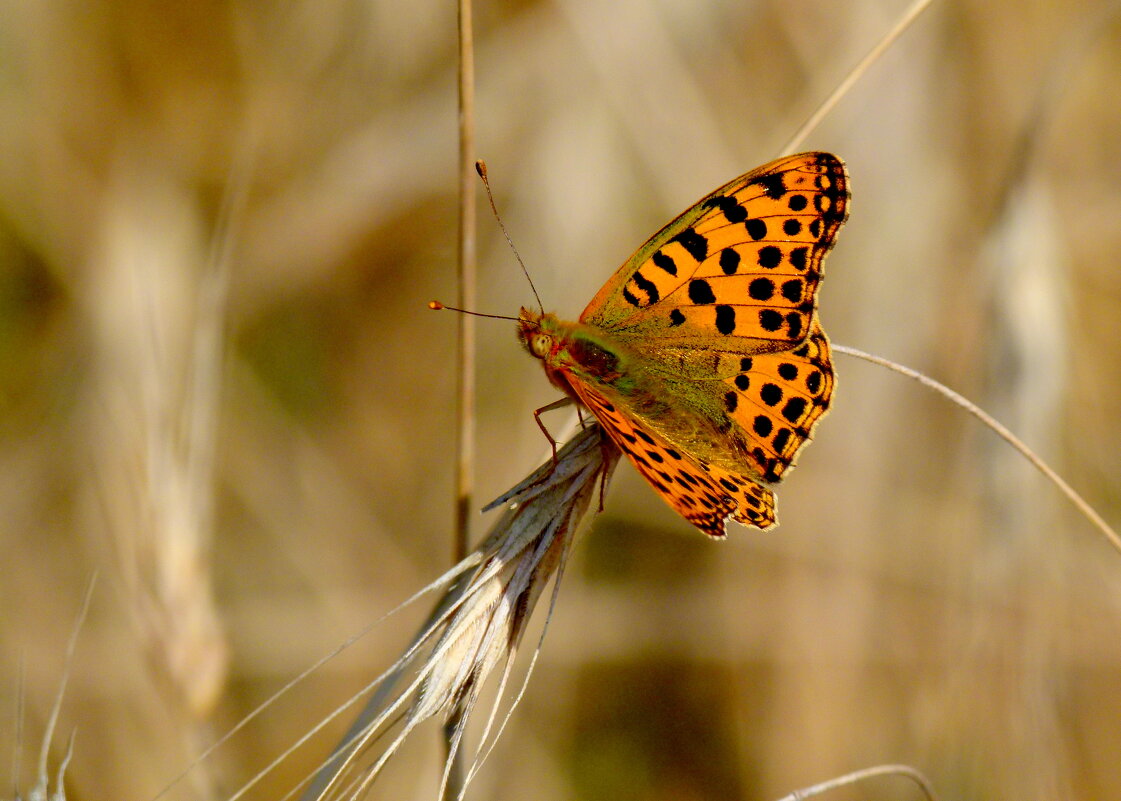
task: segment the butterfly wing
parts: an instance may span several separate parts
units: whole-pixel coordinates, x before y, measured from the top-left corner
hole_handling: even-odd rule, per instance
[[[723,537],[727,518],[765,529],[775,524],[774,496],[765,485],[780,479],[829,406],[834,381],[828,341],[814,315],[824,259],[849,213],[848,177],[842,160],[828,153],[805,153],[777,160],[735,179],[701,200],[648,240],[612,277],[583,312],[580,322],[621,346],[630,366],[624,380],[606,380],[596,369],[566,371],[569,386],[663,499],[691,523],[712,536]]]
[[[641,338],[645,348],[669,361],[680,358],[678,351],[713,347],[715,338],[718,350],[748,355],[792,349],[806,338],[814,312],[823,262],[848,214],[848,177],[842,160],[828,153],[812,152],[783,158],[757,168],[711,193],[651,237],[609,280],[584,311],[580,321],[601,328],[624,340]]]
[[[580,321],[601,330],[640,356],[647,394],[664,400],[667,413],[646,415],[625,396],[605,399],[614,412],[603,412],[588,387],[576,387],[581,397],[648,481],[680,513],[708,534],[720,535],[726,516],[764,529],[774,523],[774,495],[763,485],[780,480],[830,404],[834,380],[828,340],[816,319],[816,296],[824,261],[848,215],[850,194],[844,162],[829,153],[813,152],[786,157],[755,169],[711,193],[655,234],[613,276],[584,311]],[[670,451],[685,455],[678,472],[668,471],[644,447],[665,458]]]
[[[834,386],[834,375],[828,339],[816,318],[811,324],[810,335],[797,347],[791,350],[736,358],[736,373],[728,376],[717,370],[712,378],[694,381],[694,393],[707,384],[706,397],[714,397],[730,424],[725,440],[742,463],[744,457],[757,470],[762,481],[769,483],[778,481],[792,464],[799,450],[811,437],[816,424],[829,408]]]
[[[699,445],[695,439],[686,446],[671,439],[664,420],[646,420],[635,411],[630,398],[605,386],[595,387],[570,373],[566,378],[580,401],[595,417],[647,481],[671,507],[699,529],[713,537],[723,537],[728,517],[746,525],[768,530],[776,521],[774,493],[762,484],[778,481],[811,436],[817,422],[829,408],[834,382],[828,338],[815,320],[808,338],[794,350],[739,358],[735,375],[707,379],[711,391],[720,396],[730,422],[725,451]]]
[[[590,410],[612,439],[648,482],[671,507],[701,531],[715,538],[726,537],[726,520],[730,517],[744,524],[766,529],[772,528],[776,520],[774,495],[747,473],[733,471],[701,460],[681,448],[676,448],[655,430],[645,425],[636,417],[626,412],[621,404],[613,402],[587,383],[575,381],[572,385],[581,402]]]

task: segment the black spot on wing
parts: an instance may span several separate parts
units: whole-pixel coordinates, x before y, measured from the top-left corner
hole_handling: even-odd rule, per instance
[[[807,403],[805,399],[800,397],[793,397],[788,400],[782,410],[782,414],[785,419],[792,423],[797,423],[804,412]]]
[[[780,312],[773,309],[764,309],[759,312],[759,319],[760,327],[767,331],[772,332],[780,330],[783,324],[783,318]]]
[[[782,258],[782,250],[774,245],[768,245],[761,248],[758,253],[757,261],[760,266],[766,269],[774,269],[780,265]]]
[[[756,278],[749,283],[748,292],[752,299],[760,301],[765,301],[769,300],[773,297],[775,289],[774,282],[767,278]]]
[[[741,255],[733,248],[729,247],[722,250],[719,259],[719,263],[722,270],[726,275],[732,275],[736,273],[741,260]]]
[[[646,305],[651,305],[660,301],[660,294],[656,285],[651,281],[643,276],[641,272],[636,272],[632,278],[636,286],[646,294],[648,299]]]
[[[708,255],[708,240],[702,235],[698,233],[692,228],[688,228],[675,236],[671,241],[676,241],[698,262],[703,261]]]
[[[737,223],[744,222],[747,218],[747,211],[734,197],[726,196],[719,196],[709,200],[708,204],[713,207],[719,208],[729,223]]]
[[[782,198],[787,190],[783,178],[783,173],[773,173],[773,174],[762,176],[754,180],[753,183],[762,187],[769,198],[776,200]]]
[[[716,325],[717,329],[721,334],[728,335],[732,334],[736,329],[735,311],[734,307],[727,305],[716,305]]]
[[[669,316],[671,328],[683,324],[686,320],[685,316],[681,310],[676,308],[671,311]]]
[[[695,279],[690,282],[688,290],[688,295],[691,301],[696,304],[709,304],[714,303],[716,299],[711,287],[708,282],[702,279]]]
[[[677,276],[677,268],[673,259],[660,251],[656,251],[652,257],[652,262],[658,267],[670,275]]]
[[[789,335],[791,339],[799,339],[801,335],[803,322],[802,315],[797,312],[791,312],[786,315],[786,319]]]

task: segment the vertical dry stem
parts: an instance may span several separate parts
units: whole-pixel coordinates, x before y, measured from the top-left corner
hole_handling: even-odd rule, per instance
[[[459,166],[459,239],[458,246],[459,282],[458,304],[460,308],[473,309],[476,304],[476,228],[474,132],[474,68],[471,0],[459,0],[458,8],[459,52]],[[473,483],[475,390],[474,366],[475,322],[471,315],[461,314],[459,318],[457,410],[456,512],[453,562],[457,562],[466,555]]]
[[[459,287],[458,304],[460,308],[473,309],[476,304],[476,222],[474,157],[474,73],[472,7],[471,0],[459,0],[458,5],[459,191]],[[462,313],[459,317],[458,355],[456,493],[453,562],[458,562],[466,555],[473,490],[475,387],[474,365],[475,323],[473,316]],[[447,722],[443,732],[450,761],[446,796],[453,799],[460,794],[463,778],[460,752],[453,745],[455,734],[461,723],[458,710]]]

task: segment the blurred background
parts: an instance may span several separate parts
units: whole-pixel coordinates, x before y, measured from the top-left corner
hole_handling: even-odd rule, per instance
[[[455,300],[455,8],[451,2],[5,0],[0,35],[0,737],[0,755],[16,755],[18,673],[25,667],[24,789],[61,674],[68,635],[91,573],[100,577],[79,641],[52,765],[77,726],[68,799],[150,799],[206,745],[295,674],[448,568],[451,556],[455,317],[425,310],[428,299]],[[945,798],[1121,798],[1121,558],[1026,462],[961,410],[898,376],[840,355],[833,410],[779,493],[780,528],[768,534],[735,529],[727,543],[710,542],[671,513],[625,464],[577,546],[529,693],[469,797],[555,799],[770,799],[841,772],[885,762],[907,762],[927,773]],[[821,317],[833,340],[906,363],[962,391],[1018,432],[1114,523],[1121,521],[1121,100],[1121,13],[1118,2],[948,0],[936,4],[863,78],[802,147],[835,151],[848,161],[855,196],[821,294]],[[781,2],[522,0],[477,3],[478,154],[487,159],[499,206],[548,308],[573,319],[617,266],[655,229],[715,186],[767,160],[904,11],[903,0]],[[169,798],[222,799],[394,659],[426,611],[426,601],[377,627],[200,766]],[[546,447],[530,413],[557,397],[505,322],[479,321],[478,507],[534,468]],[[513,315],[533,297],[492,221],[481,212],[479,310]],[[433,798],[441,752],[435,727],[413,738],[373,798]],[[279,799],[331,746],[338,724],[249,795]],[[902,780],[884,779],[831,798],[916,798]]]

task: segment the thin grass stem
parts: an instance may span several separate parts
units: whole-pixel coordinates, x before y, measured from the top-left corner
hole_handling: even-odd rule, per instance
[[[937,797],[930,783],[923,774],[910,766],[898,764],[890,764],[867,768],[843,775],[812,786],[795,791],[778,801],[800,801],[841,787],[855,784],[876,777],[888,775],[899,775],[914,781],[929,801],[937,801]]]
[[[867,71],[934,0],[916,0],[913,4],[906,10],[896,24],[845,77],[832,92],[795,132],[778,153],[779,156],[787,155],[801,148],[804,141],[809,135]]]
[[[1116,551],[1121,552],[1121,537],[1093,508],[1088,502],[1023,442],[1001,423],[962,395],[937,381],[915,370],[878,356],[847,346],[832,344],[833,350],[886,368],[917,381],[925,386],[934,390],[975,417],[1003,439],[1022,455],[1040,472],[1059,489],[1086,519],[1099,530]]]
[[[458,0],[458,61],[459,211],[459,285],[458,306],[465,309],[475,309],[477,276],[476,247],[474,76],[472,0]],[[475,442],[475,318],[462,313],[459,317],[458,353],[456,490],[453,553],[453,561],[458,562],[466,555],[468,547],[469,521],[472,507]],[[455,721],[449,720],[443,731],[448,763],[444,776],[452,788],[462,787],[463,769],[454,742]]]
[[[471,0],[458,0],[458,47],[459,159],[458,304],[460,308],[472,310],[477,307],[476,198],[474,94],[474,63],[472,9]],[[475,443],[475,322],[472,316],[463,313],[458,319],[456,489],[453,561],[458,562],[467,554],[469,521],[472,508]]]
[[[78,638],[88,613],[97,579],[97,574],[95,573],[89,580],[76,621],[67,644],[63,673],[50,714],[40,751],[38,770],[38,787],[43,790],[45,796],[48,780],[47,768],[50,749],[73,664],[74,655]]]

